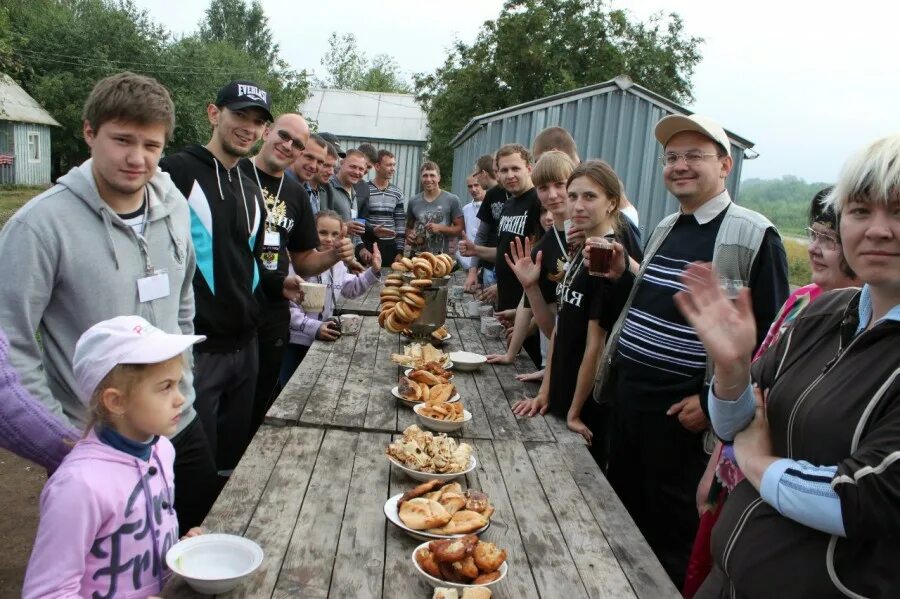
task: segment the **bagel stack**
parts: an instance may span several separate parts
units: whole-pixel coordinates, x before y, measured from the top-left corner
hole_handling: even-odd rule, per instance
[[[394,333],[399,333],[408,328],[421,314],[426,302],[422,291],[431,285],[431,279],[415,279],[407,283],[402,274],[396,272],[389,275],[385,282],[385,286],[381,293],[381,301],[378,320],[380,326]]]
[[[455,266],[455,260],[450,256],[446,254],[441,254],[435,255],[429,252],[423,252],[413,258],[408,258],[404,257],[400,258],[391,265],[392,269],[397,272],[410,272],[417,278],[421,279],[430,278],[440,278],[450,274]]]

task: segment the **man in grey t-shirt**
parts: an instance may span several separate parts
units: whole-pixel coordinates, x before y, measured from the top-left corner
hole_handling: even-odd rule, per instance
[[[427,160],[420,169],[420,177],[423,191],[408,201],[406,223],[406,239],[408,247],[415,253],[426,251],[433,253],[448,253],[452,255],[455,250],[455,241],[464,228],[464,219],[459,198],[455,195],[439,189],[440,173],[438,165]]]

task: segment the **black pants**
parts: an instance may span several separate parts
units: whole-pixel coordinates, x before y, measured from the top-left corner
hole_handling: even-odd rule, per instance
[[[703,434],[691,432],[682,427],[676,416],[667,416],[664,410],[643,412],[616,405],[613,410],[613,425],[610,431],[610,450],[608,470],[608,479],[677,588],[682,589],[687,565],[699,522],[695,499],[696,489],[705,468],[708,458],[703,447]]]
[[[284,351],[287,344],[288,333],[286,327],[282,336],[261,333],[258,342],[259,365],[253,409],[253,418],[250,438],[263,423],[266,414],[277,396],[279,376],[281,370]]]
[[[284,350],[283,355],[281,370],[279,377],[279,390],[285,387],[297,368],[302,362],[310,347],[310,346],[288,343]]]
[[[195,353],[195,368],[194,383],[196,395],[195,406],[207,437],[219,471],[230,471],[235,468],[249,443],[258,368],[257,338],[253,337],[244,347],[234,353]]]
[[[392,239],[378,239],[377,243],[382,259],[382,263],[384,267],[389,267],[394,260],[397,254],[397,249],[396,238]]]
[[[531,358],[537,369],[541,369],[543,360],[541,353],[539,333],[536,332],[528,337],[524,340],[522,347],[530,358]]]
[[[180,533],[184,534],[191,528],[200,525],[212,506],[218,494],[219,486],[215,461],[199,418],[195,418],[180,433],[171,439],[176,451],[174,465],[175,487],[175,508],[177,515]]]

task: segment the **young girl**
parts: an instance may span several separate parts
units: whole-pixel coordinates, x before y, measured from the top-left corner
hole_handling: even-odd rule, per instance
[[[159,593],[170,573],[165,562],[166,551],[179,539],[174,502],[173,466],[175,449],[165,436],[175,433],[185,399],[178,390],[184,367],[183,352],[206,337],[166,334],[138,316],[122,316],[95,324],[82,335],[76,345],[73,364],[79,395],[89,406],[92,417],[85,436],[73,448],[43,489],[40,502],[40,524],[24,582],[23,597],[102,597],[145,598]],[[186,536],[201,534],[195,527]]]
[[[589,401],[606,334],[618,316],[605,306],[609,286],[605,279],[589,275],[579,247],[570,254],[558,230],[558,248],[552,246],[537,252],[533,261],[525,248],[517,247],[509,261],[525,287],[529,301],[536,310],[547,302],[539,287],[539,281],[548,279],[555,284],[557,314],[545,376],[537,399],[519,401],[514,407],[515,413],[528,416],[549,411],[566,418],[569,428],[583,436],[591,446],[595,457],[602,464],[605,459],[604,417],[596,405]],[[618,207],[622,189],[613,168],[603,161],[589,161],[576,168],[569,177],[566,185],[569,212],[573,226],[583,231],[587,237],[617,238],[623,225]]]
[[[290,342],[285,350],[279,382],[282,387],[286,385],[292,375],[305,356],[314,339],[325,341],[334,341],[340,336],[339,321],[332,318],[338,293],[345,298],[355,298],[362,295],[379,280],[382,262],[380,252],[375,244],[372,251],[372,266],[358,275],[350,274],[344,262],[339,262],[322,274],[307,278],[308,282],[325,284],[327,286],[324,310],[320,313],[308,314],[296,303],[291,302]],[[316,214],[316,227],[320,243],[319,251],[330,251],[335,242],[342,237],[343,222],[339,214],[331,210],[323,210]]]

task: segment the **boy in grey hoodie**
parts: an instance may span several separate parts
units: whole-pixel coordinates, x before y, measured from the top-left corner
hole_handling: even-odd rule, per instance
[[[192,334],[194,311],[192,280],[196,265],[187,203],[168,175],[158,170],[159,156],[174,127],[174,107],[166,89],[153,79],[124,72],[98,82],[84,108],[84,133],[93,157],[58,180],[57,185],[28,202],[0,231],[0,277],[0,324],[10,339],[9,357],[27,390],[56,413],[81,429],[90,418],[78,397],[72,362],[75,344],[82,333],[97,322],[121,315],[139,315],[166,332]],[[186,401],[172,441],[176,449],[175,474],[178,486],[176,506],[183,531],[199,524],[215,499],[215,464],[195,412],[191,368],[187,368],[180,387]],[[192,364],[189,350],[184,357]]]

